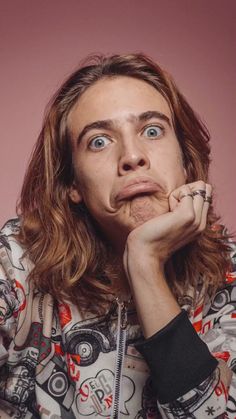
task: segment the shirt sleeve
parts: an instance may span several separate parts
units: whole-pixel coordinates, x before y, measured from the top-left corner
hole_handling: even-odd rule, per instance
[[[199,337],[189,321],[186,311],[182,310],[170,323],[151,337],[145,340],[143,343],[136,346],[147,362],[151,371],[153,382],[153,389],[161,403],[165,403],[170,402],[176,399],[201,383],[214,371],[218,363],[208,350],[207,346]]]
[[[226,406],[228,398],[228,387],[232,378],[232,372],[223,360],[219,361],[212,355],[207,346],[196,333],[188,318],[187,314],[184,310],[163,329],[136,347],[144,357],[149,366],[152,378],[153,388],[157,398],[159,409],[164,418],[199,418],[207,417],[209,411],[210,417],[217,418],[226,411]]]
[[[145,359],[150,368],[153,386],[160,412],[163,418],[184,418],[189,417],[199,419],[207,417],[214,418],[236,418],[236,288],[235,251],[233,257],[233,271],[227,277],[225,287],[218,291],[211,303],[204,307],[201,330],[197,333],[184,309],[169,324],[152,336],[136,346]]]
[[[3,230],[0,234],[0,366],[1,368],[8,358],[8,350],[11,342],[15,334],[17,312],[18,314],[19,303],[15,289],[14,272],[14,267],[10,256],[11,254],[11,250],[10,241],[8,240],[8,236]]]

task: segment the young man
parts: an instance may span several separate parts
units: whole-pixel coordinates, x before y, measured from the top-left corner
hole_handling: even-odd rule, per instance
[[[232,260],[233,248],[225,231],[217,225],[212,205],[212,189],[208,181],[209,149],[207,132],[175,85],[170,76],[143,54],[97,58],[72,74],[55,96],[49,108],[25,178],[19,208],[19,219],[8,222],[2,231],[1,328],[2,343],[0,351],[1,361],[0,411],[3,418],[57,418],[70,419],[86,417],[121,418],[174,418],[235,417],[235,383],[233,374],[236,343],[234,328],[235,306]]]

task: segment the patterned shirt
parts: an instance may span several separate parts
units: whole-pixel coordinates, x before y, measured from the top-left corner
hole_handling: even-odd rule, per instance
[[[33,266],[16,239],[19,225],[17,220],[10,220],[3,228],[0,239],[0,418],[42,419],[120,418],[145,419],[164,418],[236,418],[236,330],[236,274],[232,272],[227,276],[225,287],[216,294],[213,301],[207,298],[203,288],[199,288],[197,302],[194,307],[193,291],[191,287],[183,300],[182,312],[166,327],[151,338],[144,341],[135,311],[116,301],[112,302],[109,310],[104,316],[82,315],[77,307],[68,300],[59,302],[53,299],[51,295],[39,292],[27,278]],[[232,246],[232,256],[234,263],[236,254]]]

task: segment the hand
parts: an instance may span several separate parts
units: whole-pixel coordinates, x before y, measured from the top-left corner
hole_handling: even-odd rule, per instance
[[[133,249],[136,256],[136,261],[140,255],[142,259],[147,256],[153,258],[163,265],[175,251],[192,241],[206,228],[207,218],[210,203],[198,191],[205,191],[205,197],[211,197],[212,189],[211,185],[207,184],[202,181],[198,181],[193,183],[183,185],[172,192],[169,197],[169,205],[170,211],[167,213],[149,220],[131,232],[128,238],[124,256],[125,268],[128,268],[127,263],[127,249],[131,255]]]
[[[210,203],[204,199],[204,193],[198,191],[205,191],[207,197],[211,196],[212,189],[211,185],[206,184],[202,181],[198,181],[190,184],[183,185],[172,192],[169,197],[169,212],[148,221],[131,232],[128,237],[124,254],[124,267],[134,299],[142,328],[145,337],[149,337],[162,328],[168,323],[180,312],[180,308],[171,291],[168,285],[168,278],[165,277],[164,267],[165,263],[175,251],[192,241],[205,229],[207,221],[207,216]]]

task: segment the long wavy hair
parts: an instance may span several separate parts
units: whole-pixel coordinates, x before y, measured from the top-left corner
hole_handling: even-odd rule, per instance
[[[96,56],[89,57],[64,83],[55,95],[47,108],[43,125],[30,161],[25,177],[17,210],[20,220],[19,240],[24,246],[34,266],[30,274],[30,280],[34,281],[38,289],[51,294],[58,300],[69,299],[80,307],[81,311],[88,309],[93,312],[104,310],[111,295],[115,293],[117,271],[110,261],[109,248],[98,232],[89,213],[83,204],[74,205],[69,196],[70,188],[74,180],[70,132],[68,124],[68,114],[86,89],[101,79],[117,76],[128,76],[145,81],[156,89],[167,101],[171,109],[174,127],[182,151],[184,164],[187,174],[187,182],[193,182],[200,179],[207,182],[210,158],[209,135],[208,131],[178,89],[170,75],[144,54],[126,54],[128,55]],[[177,298],[181,299],[190,284],[196,289],[200,281],[204,282],[207,291],[211,294],[223,283],[226,272],[229,268],[229,251],[223,230],[214,228],[217,218],[211,205],[209,212],[207,226],[205,230],[196,240],[174,254],[165,269],[170,272],[169,279],[170,286]]]

